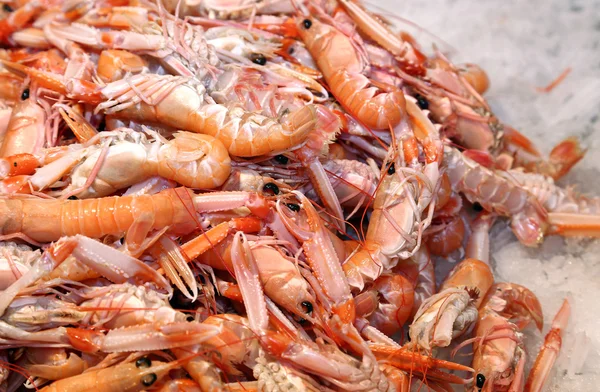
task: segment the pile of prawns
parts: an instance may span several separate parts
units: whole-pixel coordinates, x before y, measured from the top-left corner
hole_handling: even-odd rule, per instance
[[[1,12],[0,205],[0,381],[3,390],[82,391],[408,391],[412,387],[451,392],[456,386],[475,391],[540,391],[559,353],[571,306],[563,302],[527,379],[524,369],[527,356],[521,331],[531,324],[543,330],[543,312],[535,294],[521,285],[496,282],[490,267],[489,232],[496,219],[507,218],[516,237],[526,246],[537,246],[546,235],[597,236],[598,201],[554,185],[585,154],[575,139],[564,140],[545,159],[526,137],[496,118],[482,95],[490,84],[484,71],[474,64],[454,65],[437,49],[428,57],[409,34],[392,31],[389,23],[351,0],[307,1],[269,0],[255,1],[4,0]],[[459,254],[464,256],[439,286],[436,282],[435,259]],[[457,363],[468,352],[471,363]]]

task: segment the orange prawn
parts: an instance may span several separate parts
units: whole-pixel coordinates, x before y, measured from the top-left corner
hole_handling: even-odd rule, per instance
[[[107,235],[121,235],[127,233],[128,237],[142,240],[150,230],[159,230],[169,226],[171,234],[187,234],[197,227],[196,211],[220,211],[245,206],[262,216],[268,212],[268,205],[262,197],[254,193],[238,192],[221,192],[196,195],[186,188],[167,189],[154,195],[110,197],[86,200],[58,200],[23,198],[0,198],[0,235],[20,233],[35,241],[44,242],[56,241],[63,236],[82,234],[88,237],[98,238]]]
[[[152,361],[146,357],[141,357],[134,362],[124,363],[114,366],[102,369],[90,371],[82,374],[57,381],[46,387],[40,391],[45,392],[85,392],[91,390],[101,392],[108,392],[113,391],[126,392],[143,391],[150,387],[160,380],[167,376],[170,370],[176,368],[181,365],[180,361],[169,363],[158,361]]]
[[[364,74],[366,64],[357,52],[350,38],[334,27],[323,23],[313,18],[297,19],[299,35],[316,62],[334,96],[362,123],[373,129],[389,129],[396,126],[406,117],[405,100],[403,92],[395,89],[390,92],[386,92],[374,86]]]

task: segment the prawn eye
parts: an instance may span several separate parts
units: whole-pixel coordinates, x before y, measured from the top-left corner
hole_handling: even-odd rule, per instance
[[[395,173],[395,166],[393,162],[388,169],[388,174],[391,175]]]
[[[157,381],[157,375],[154,373],[150,373],[145,375],[144,375],[141,380],[142,384],[147,387],[150,386]]]
[[[142,368],[140,369],[149,368],[151,365],[151,360],[146,357],[142,357],[138,359],[137,359],[135,364],[137,368]]]
[[[21,100],[25,100],[29,98],[30,94],[30,92],[29,88],[25,88],[27,89],[24,89],[21,96]]]
[[[486,379],[484,375],[479,373],[476,377],[476,387],[481,389],[484,386]]]
[[[277,163],[282,164],[284,165],[288,163],[289,159],[284,155],[278,155],[274,158]]]
[[[297,204],[291,203],[287,203],[287,207],[291,210],[295,212],[299,212],[300,210],[300,206]]]
[[[478,212],[483,211],[483,208],[481,204],[477,202],[474,202],[472,206],[474,211]]]
[[[311,302],[307,301],[300,302],[303,309],[306,314],[311,314],[313,311],[313,305]]]
[[[270,193],[274,195],[278,195],[280,192],[279,188],[276,184],[272,183],[265,183],[263,187],[263,192],[266,193]]]
[[[267,60],[265,56],[259,53],[252,53],[250,56],[250,60],[254,63],[261,66],[266,64]]]
[[[13,12],[13,8],[8,4],[4,3],[6,4],[3,4],[3,10],[8,13]]]
[[[304,19],[302,23],[305,29],[309,29],[312,25],[312,21],[309,19]]]
[[[429,103],[425,97],[419,94],[417,94],[416,93],[415,98],[417,100],[417,104],[421,110],[427,110],[429,107]]]

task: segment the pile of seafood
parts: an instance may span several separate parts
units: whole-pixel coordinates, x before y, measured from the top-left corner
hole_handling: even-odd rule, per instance
[[[490,264],[490,230],[495,221],[506,220],[522,245],[535,248],[547,235],[594,236],[599,202],[554,184],[585,155],[577,140],[569,137],[544,157],[527,138],[496,117],[483,96],[490,83],[483,69],[473,64],[455,65],[437,48],[422,48],[411,35],[352,0],[175,1],[123,0],[3,0],[0,23],[0,290],[0,389],[56,391],[406,391],[411,390],[540,391],[551,373],[571,309],[566,299],[550,325],[539,353],[524,351],[524,328],[544,329],[543,311],[535,294],[524,286],[495,280]],[[436,263],[449,258],[459,261],[446,276],[436,276]],[[526,373],[526,360],[535,363]]]

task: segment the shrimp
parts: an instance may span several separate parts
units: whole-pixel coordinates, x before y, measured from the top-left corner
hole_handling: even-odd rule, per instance
[[[46,242],[58,240],[61,236],[79,234],[94,238],[98,238],[107,235],[122,235],[126,233],[130,236],[145,238],[149,230],[158,230],[169,226],[169,232],[176,234],[187,234],[197,227],[195,212],[221,211],[245,206],[264,217],[268,210],[266,203],[261,197],[253,193],[235,192],[212,193],[201,195],[195,195],[185,188],[167,189],[154,195],[111,197],[87,200],[61,200],[4,198],[0,200],[1,219],[0,226],[2,235],[20,233],[36,241]]]
[[[525,356],[520,337],[514,325],[510,323],[504,318],[488,308],[484,308],[481,312],[475,331],[476,338],[474,348],[473,367],[477,373],[474,387],[483,392],[490,392],[502,388],[511,388],[515,390],[521,390],[523,384]]]
[[[533,195],[513,181],[508,180],[468,158],[455,149],[446,146],[445,152],[446,163],[448,168],[448,174],[454,190],[464,194],[472,202],[478,202],[487,210],[510,217],[513,231],[521,243],[527,246],[536,246],[541,242],[548,227],[547,212]]]
[[[261,282],[266,295],[276,303],[300,318],[304,318],[311,315],[316,301],[312,294],[310,294],[307,283],[298,271],[298,267],[288,258],[282,255],[280,251],[272,247],[257,244],[251,246],[251,251],[257,262]]]
[[[506,294],[506,290],[498,288],[491,290],[490,294],[482,304],[477,325],[475,331],[476,337],[467,340],[457,347],[454,352],[467,343],[474,342],[474,348],[473,367],[477,373],[475,380],[474,390],[491,391],[498,389],[523,390],[525,357],[520,330],[527,325],[529,320],[533,319],[541,327],[542,315],[538,300],[532,292],[524,288],[519,290],[520,298]],[[551,330],[534,366],[529,378],[531,382],[529,386],[525,386],[525,390],[536,384],[533,390],[539,390],[547,377],[548,371],[552,366],[560,347],[560,335],[565,327],[569,315],[568,302],[565,301],[554,322]],[[511,322],[510,318],[519,321],[517,326]],[[530,306],[521,306],[525,303]]]
[[[488,264],[489,254],[489,231],[494,219],[489,219],[487,214],[480,217],[480,221],[474,226],[474,230],[467,246],[466,258],[454,267],[440,288],[440,292],[430,297],[422,303],[414,318],[409,330],[412,343],[429,350],[432,346],[445,347],[449,345],[452,339],[464,333],[477,319],[478,314],[477,310],[486,299],[486,294],[491,291],[494,279],[491,269]],[[482,260],[471,258],[479,256]]]
[[[411,42],[401,35],[396,34],[389,29],[385,24],[381,23],[379,19],[368,12],[359,4],[348,0],[339,0],[340,4],[356,24],[368,37],[372,39],[392,54],[397,63],[404,69],[411,70],[411,73],[424,73],[422,70],[425,56],[417,50]],[[371,62],[380,65],[384,65],[375,61],[370,57]],[[373,47],[376,49],[382,50],[377,47]]]
[[[260,243],[269,241],[265,238],[257,242],[250,242],[250,250],[257,263],[259,277],[265,294],[274,302],[300,318],[305,318],[311,315],[315,302],[313,295],[309,292],[308,284],[302,276],[293,260],[283,254],[280,249]],[[233,270],[233,238],[229,237],[229,241],[224,242],[221,247],[222,251],[214,250],[217,254],[206,252],[198,259],[203,263],[219,269]],[[212,229],[183,245],[181,250],[191,259],[196,258],[200,247],[200,240],[211,237],[210,246],[215,246],[223,236],[219,237],[213,236]],[[238,219],[237,223],[227,222],[219,226],[226,225],[247,233],[251,231],[252,225],[245,225]],[[217,226],[216,231],[222,228]]]
[[[360,122],[373,129],[389,129],[397,126],[406,115],[404,94],[399,90],[385,92],[375,87],[369,87],[370,83],[369,79],[363,75],[366,65],[364,60],[357,51],[350,38],[334,27],[323,23],[314,18],[297,19],[298,33],[315,60],[327,83],[336,99],[354,115]]]
[[[133,363],[122,363],[118,365],[102,369],[94,370],[71,377],[57,381],[42,389],[43,392],[83,392],[92,390],[101,392],[116,391],[130,391],[132,392],[145,390],[168,375],[169,371],[176,368],[181,365],[181,361],[176,361],[169,363],[158,361],[153,361],[146,357],[141,357]]]
[[[324,293],[331,302],[332,313],[337,316],[342,323],[351,323],[355,317],[355,308],[349,285],[337,256],[336,252],[328,234],[322,223],[321,219],[308,199],[298,191],[293,191],[294,195],[301,201],[304,214],[293,215],[287,207],[286,211],[281,205],[281,200],[277,201],[277,210],[288,230],[300,241],[308,262]]]
[[[7,157],[12,155],[28,153],[29,154],[34,154],[40,151],[45,145],[45,140],[46,136],[45,131],[46,112],[36,101],[34,97],[30,97],[30,90],[26,89],[21,96],[22,100],[13,109],[3,141],[0,150],[0,157]]]
[[[85,157],[68,175],[72,182],[63,192],[80,198],[101,197],[113,194],[118,190],[128,187],[154,176],[160,176],[166,179],[175,181],[186,187],[210,189],[220,186],[228,177],[230,170],[230,161],[228,153],[222,143],[211,136],[186,132],[177,132],[172,140],[168,141],[149,131],[147,135],[155,139],[150,142],[144,134],[122,129],[118,132],[102,133],[102,137],[111,137],[111,133],[118,139],[113,141],[106,152],[102,146],[89,147]],[[50,186],[55,181],[56,171],[51,178],[36,173],[30,178],[34,188],[43,189]],[[130,164],[132,169],[123,174],[122,168],[124,164]],[[98,161],[101,161],[101,166],[97,170]]]
[[[424,110],[428,110],[435,121],[443,125],[447,135],[458,141],[464,147],[492,153],[498,150],[502,142],[503,132],[504,127],[490,111],[488,104],[462,76],[457,68],[438,52],[436,57],[427,61],[426,76],[430,83],[410,75],[398,67],[394,67],[396,73],[401,79],[414,86],[418,92],[419,104]]]
[[[169,76],[147,75],[138,75],[108,85],[102,89],[102,94],[110,100],[102,104],[98,108],[118,118],[132,120],[140,122],[149,121],[186,130],[210,135],[221,141],[226,147],[231,155],[243,157],[250,157],[281,152],[301,143],[317,124],[317,109],[312,105],[308,105],[277,119],[268,117],[255,113],[249,113],[237,103],[217,104],[204,103],[203,87],[187,79]],[[149,95],[150,101],[144,101],[134,91]]]
[[[475,337],[467,340],[455,348],[454,353],[464,345],[474,341],[473,367],[476,372],[474,390],[493,391],[499,388],[511,390],[522,390],[524,383],[524,366],[526,359],[519,326],[512,323],[509,319],[522,320],[541,320],[542,315],[538,300],[532,292],[523,288],[520,292],[521,299],[507,295],[504,290],[498,288],[490,290],[490,294],[483,302],[479,311],[479,316],[475,332]],[[523,301],[534,306],[526,307],[521,306]],[[521,327],[527,326],[528,322],[520,323]]]

